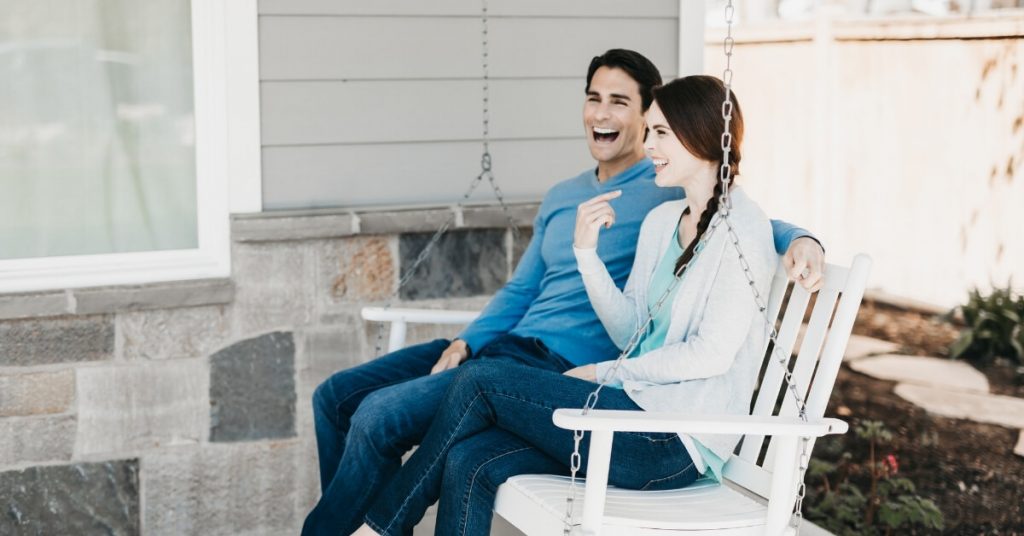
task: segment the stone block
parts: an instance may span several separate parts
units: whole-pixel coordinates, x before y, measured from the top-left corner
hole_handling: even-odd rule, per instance
[[[368,357],[363,342],[361,325],[347,325],[338,327],[323,327],[304,331],[305,342],[299,371],[304,383],[314,387],[335,372],[361,364]]]
[[[533,231],[532,227],[520,227],[518,230],[518,237],[514,237],[512,244],[512,270],[514,271],[533,237]]]
[[[0,322],[0,366],[17,366],[104,360],[112,358],[114,351],[114,326],[113,317],[108,315],[63,317],[35,319],[9,320]]]
[[[238,342],[210,356],[210,440],[218,442],[290,437],[295,436],[295,413],[296,395],[295,372],[295,345],[291,332],[276,332]]]
[[[64,370],[63,371],[0,375],[0,417],[63,413],[68,410],[74,398],[74,370]]]
[[[68,461],[72,456],[76,430],[76,418],[71,415],[59,415],[57,416],[31,417],[17,417],[0,419],[0,466],[37,462]]]
[[[506,281],[508,266],[508,254],[505,247],[505,229],[482,229],[449,231],[440,240],[400,291],[401,299],[406,300],[475,296],[495,293]],[[413,233],[400,235],[399,251],[402,278],[413,268],[414,261],[429,242],[434,233]]]
[[[209,402],[209,375],[205,360],[201,359],[158,361],[129,365],[80,368],[77,372],[78,409],[79,421],[75,450],[76,456],[201,442],[205,437],[208,426]]]
[[[232,215],[231,234],[235,242],[261,242],[331,238],[347,236],[358,234],[357,226],[353,224],[353,214],[314,214],[282,216],[272,213],[263,212],[256,214]]]
[[[23,470],[0,473],[0,506],[5,514],[0,517],[0,534],[51,535],[97,535],[126,536],[140,534],[139,468],[138,459],[55,466],[31,467]]]
[[[938,358],[896,355],[882,355],[882,356],[862,358],[851,362],[849,367],[858,372],[879,379],[909,383],[954,391],[985,393],[989,392],[989,385],[986,377],[967,363]]]
[[[121,357],[128,359],[159,359],[206,356],[226,343],[229,337],[230,327],[224,306],[209,306],[205,307],[183,308],[122,313],[117,315],[116,323],[121,346]]]
[[[56,292],[10,294],[0,295],[0,319],[9,319],[39,317],[58,316],[72,313],[72,306],[69,302],[69,293],[61,291]]]
[[[382,236],[365,236],[338,240],[317,242],[312,246],[316,252],[317,261],[316,294],[322,309],[331,309],[340,304],[348,304],[379,300],[383,300],[391,296],[397,283],[391,238]]]
[[[230,303],[233,299],[234,287],[231,279],[215,279],[195,280],[81,289],[72,291],[76,314],[88,314],[198,306]]]
[[[276,329],[287,328],[306,324],[312,320],[314,311],[313,294],[315,271],[311,260],[312,254],[306,245],[275,242],[262,244],[235,244],[232,249],[235,286],[235,299],[231,314],[234,333],[241,336],[248,336]]]
[[[844,356],[844,361],[850,361],[874,355],[885,354],[892,354],[898,352],[901,347],[899,344],[865,336],[853,334],[850,337]]]
[[[1018,440],[1015,447],[1013,451],[1016,455],[1024,457],[1024,431],[1021,431],[1019,435]]]
[[[304,513],[297,510],[296,492],[297,464],[315,464],[314,460],[303,459],[298,440],[277,442],[242,443],[227,445],[209,445],[202,448],[188,447],[164,449],[142,459],[142,473],[144,477],[144,523],[147,536],[224,535],[264,535],[299,534]]]

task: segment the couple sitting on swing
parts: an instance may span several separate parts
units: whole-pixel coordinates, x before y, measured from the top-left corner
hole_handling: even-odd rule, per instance
[[[510,476],[529,473],[568,474],[574,434],[551,423],[554,409],[581,407],[600,380],[609,382],[595,408],[707,414],[747,414],[767,334],[765,322],[752,297],[751,284],[766,296],[781,253],[792,277],[811,291],[820,287],[825,255],[817,241],[801,228],[769,219],[739,186],[730,188],[729,222],[743,241],[742,260],[724,228],[713,231],[722,215],[720,174],[726,88],[718,78],[692,75],[663,85],[658,70],[647,58],[633,51],[615,49],[593,59],[588,70],[583,117],[589,149],[598,166],[553,187],[544,198],[535,221],[533,237],[511,279],[459,337],[405,348],[329,377],[312,397],[323,495],[306,520],[302,534],[410,534],[429,506],[439,500],[436,534],[488,535],[496,489]],[[609,483],[623,488],[657,490],[685,487],[701,477],[717,480],[739,437],[620,432],[614,443]],[[738,173],[743,126],[739,105],[732,99],[730,166]],[[416,444],[420,446],[403,466],[401,457]],[[586,461],[589,442],[584,438],[580,452]]]

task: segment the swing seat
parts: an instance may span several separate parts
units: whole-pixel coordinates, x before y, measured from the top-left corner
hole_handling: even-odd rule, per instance
[[[767,311],[770,319],[778,319],[778,349],[765,355],[759,387],[753,394],[751,415],[703,416],[636,411],[592,410],[584,416],[580,409],[558,409],[552,419],[559,428],[590,431],[587,479],[576,480],[584,495],[577,493],[572,518],[573,534],[636,535],[698,534],[703,535],[793,534],[791,519],[799,488],[800,466],[807,464],[815,437],[847,432],[846,422],[823,417],[864,292],[871,265],[870,257],[858,254],[849,268],[830,264],[825,268],[824,285],[815,297],[807,329],[795,358],[789,361],[794,384],[806,402],[807,421],[802,420],[784,381],[784,374],[774,356],[790,356],[812,295],[800,286],[790,284],[781,262],[772,282]],[[724,434],[743,435],[740,448],[724,465],[722,484],[703,480],[683,489],[663,491],[640,491],[619,489],[607,484],[613,435],[615,431]],[[570,486],[568,477],[548,475],[517,475],[498,488],[494,511],[530,536],[562,535]],[[390,352],[402,347],[407,322],[450,324],[470,322],[478,312],[367,308],[362,311],[365,319],[392,323]],[[807,458],[802,459],[802,438],[808,438]],[[785,313],[778,317],[785,301]]]

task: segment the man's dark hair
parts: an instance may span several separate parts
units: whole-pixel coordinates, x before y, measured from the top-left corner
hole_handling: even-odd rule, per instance
[[[657,68],[648,58],[637,52],[625,49],[612,49],[599,56],[593,58],[588,69],[585,92],[589,92],[591,81],[598,68],[602,67],[617,68],[623,70],[634,80],[638,83],[642,104],[642,110],[646,112],[653,100],[653,89],[662,84],[662,78]]]

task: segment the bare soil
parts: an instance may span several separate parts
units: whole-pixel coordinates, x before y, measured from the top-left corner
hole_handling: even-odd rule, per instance
[[[939,507],[945,518],[943,534],[986,535],[1024,535],[1024,458],[1012,453],[1020,431],[996,426],[934,416],[893,394],[894,383],[875,379],[855,372],[844,366],[838,377],[827,414],[840,416],[854,424],[862,419],[883,421],[894,436],[893,443],[881,448],[880,457],[893,452],[899,459],[899,474],[914,482],[920,496],[932,499]],[[958,336],[958,327],[930,315],[865,301],[853,332],[899,343],[907,355],[947,356],[949,345]],[[866,460],[867,444],[849,433],[822,440],[815,449],[815,457],[835,461],[842,452],[851,450],[855,460]],[[990,381],[992,392],[1024,398],[1024,376],[1010,365],[994,365],[983,371]]]

